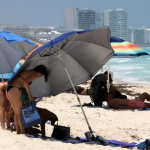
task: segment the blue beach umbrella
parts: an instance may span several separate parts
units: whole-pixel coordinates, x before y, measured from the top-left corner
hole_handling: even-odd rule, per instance
[[[0,39],[4,39],[5,41],[9,43],[9,45],[10,45],[15,49],[19,51],[22,55],[22,57],[26,57],[29,53],[38,47],[38,44],[37,43],[32,41],[28,39],[12,33],[10,32],[4,31],[0,31]]]
[[[14,69],[13,72],[10,73],[0,74],[0,79],[1,79],[4,80],[2,79],[6,80],[10,79],[14,74],[21,66],[20,63],[17,63],[17,64]]]
[[[25,57],[31,52],[38,47],[38,44],[33,42],[33,41],[27,39],[18,35],[14,34],[10,32],[2,31],[0,31],[0,74],[10,73],[13,72],[14,69],[16,65],[21,59]]]

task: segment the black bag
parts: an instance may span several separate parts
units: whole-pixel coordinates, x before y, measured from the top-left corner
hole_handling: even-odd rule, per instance
[[[66,139],[70,137],[70,127],[67,127],[58,125],[54,125],[52,136],[53,137],[57,139]]]

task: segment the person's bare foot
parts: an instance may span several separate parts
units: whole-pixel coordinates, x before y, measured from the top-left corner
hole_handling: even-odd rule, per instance
[[[21,131],[21,134],[25,134],[25,130],[24,127]]]
[[[6,129],[11,131],[11,127],[6,127],[8,128]]]
[[[6,130],[5,126],[1,126],[2,131],[3,130]]]
[[[21,130],[19,130],[21,129],[17,130],[17,134],[21,134]]]
[[[17,131],[18,136],[20,134],[22,133],[19,131]]]

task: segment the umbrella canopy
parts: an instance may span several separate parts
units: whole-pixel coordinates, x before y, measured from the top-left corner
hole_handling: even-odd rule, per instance
[[[12,72],[14,68],[20,59],[22,58],[22,54],[18,51],[17,51],[11,46],[9,44],[4,38],[0,38],[0,74]]]
[[[97,73],[108,60],[112,57],[114,52],[110,44],[110,31],[108,27],[104,27],[97,30],[90,31],[72,32],[64,34],[57,38],[42,46],[33,52],[26,61],[16,74],[16,75],[9,80],[9,84],[13,80],[15,76],[19,74],[21,71],[31,69],[37,66],[42,64],[46,66],[50,70],[51,74],[50,74],[48,83],[45,83],[44,78],[40,78],[34,81],[31,85],[31,92],[33,96],[38,97],[56,95],[67,90],[71,88],[71,85],[67,75],[64,68],[64,64],[67,69],[74,86],[84,82],[89,79]]]
[[[37,47],[30,52],[25,58],[25,59],[31,55],[32,53],[33,52],[38,48],[42,46],[43,45],[37,42],[32,41],[38,45],[38,47]]]
[[[38,47],[38,43],[36,43],[30,40],[20,36],[12,33],[10,32],[4,31],[0,31],[0,39],[4,39],[13,47],[20,52],[21,52],[22,56],[22,57],[26,57],[31,51]]]
[[[113,57],[117,57],[118,59],[118,57],[122,58],[137,57],[141,56],[150,55],[147,53],[142,49],[134,44],[129,42],[116,37],[111,37],[110,39],[111,45],[115,52]]]
[[[12,76],[20,67],[21,66],[20,63],[17,63],[17,64],[14,69],[13,72],[10,73],[0,74],[0,79],[2,79],[7,80],[11,78]]]
[[[36,48],[42,45],[38,44],[40,43],[36,43],[23,37],[19,36],[9,32],[4,31],[0,31],[0,74],[8,73],[13,72],[13,70],[15,66],[19,61],[20,60],[24,57],[25,57]]]

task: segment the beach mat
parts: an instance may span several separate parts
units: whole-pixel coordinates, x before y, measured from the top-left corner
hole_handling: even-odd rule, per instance
[[[109,144],[111,146],[116,147],[120,147],[124,146],[129,147],[137,147],[137,143],[131,142],[133,143],[124,142],[113,140],[106,140]],[[86,138],[80,138],[80,140],[86,141]],[[100,135],[100,137],[101,137],[101,136]]]
[[[75,138],[73,138],[71,137],[66,140],[59,140],[52,137],[44,137],[44,138],[40,135],[32,135],[26,134],[27,137],[32,138],[39,138],[45,141],[61,141],[63,143],[68,143],[77,144],[81,143],[92,144],[97,144],[93,141],[89,142],[86,140],[79,140]]]
[[[59,140],[52,137],[47,137],[43,138],[42,136],[38,135],[30,135],[26,134],[27,137],[32,138],[39,138],[45,141],[60,141],[58,142],[62,141],[60,142],[65,143],[79,144],[83,143],[88,144],[94,144],[106,146],[117,147],[123,147],[132,148],[137,147],[137,144],[136,143],[132,143],[122,142],[114,140],[105,140],[110,144],[106,145],[101,143],[97,141],[93,141],[89,142],[85,139],[87,138],[77,137],[75,138],[71,137],[66,140]]]
[[[129,109],[117,109],[109,108],[108,106],[104,106],[100,107],[101,106],[88,105],[83,104],[82,107],[95,108],[99,108],[113,110],[131,110]],[[141,109],[137,109],[135,110],[144,111],[150,111],[150,108],[139,108]],[[70,106],[73,107],[80,107],[80,105],[72,105],[74,106]]]
[[[108,106],[101,106],[103,107],[98,106],[90,105],[90,103],[86,103],[82,105],[82,107],[95,108],[100,108],[107,109],[111,109],[113,108],[109,108]],[[70,106],[73,107],[80,107],[80,105],[72,105],[74,106]]]

